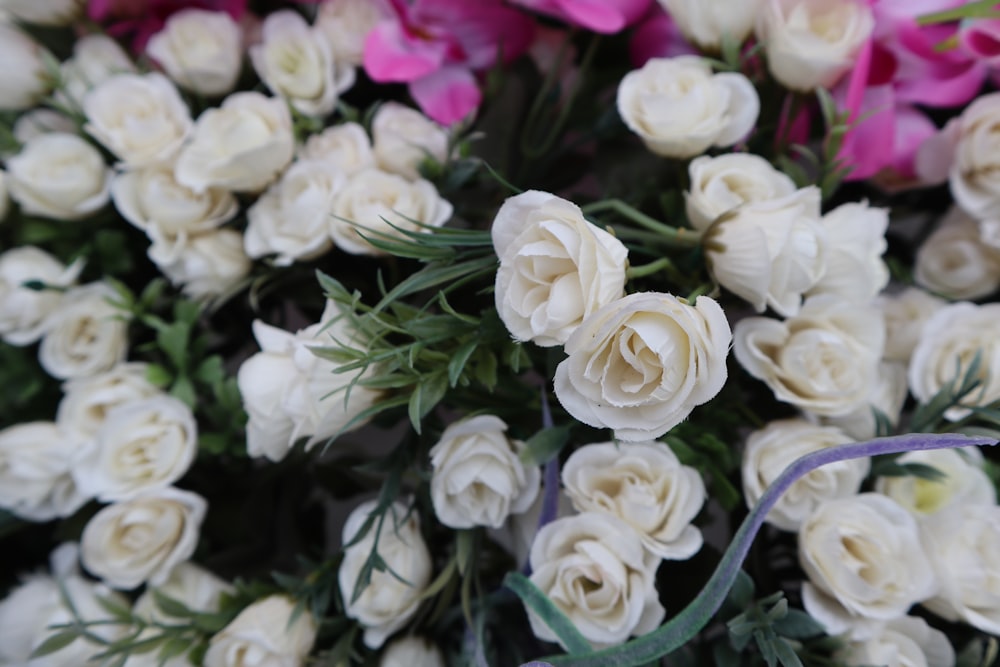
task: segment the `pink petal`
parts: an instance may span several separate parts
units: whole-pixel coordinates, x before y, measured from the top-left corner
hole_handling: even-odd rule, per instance
[[[569,22],[600,33],[612,34],[621,31],[626,25],[625,15],[617,3],[598,0],[558,0],[558,4],[564,15]]]
[[[838,157],[844,159],[853,169],[845,179],[854,181],[868,178],[878,172],[893,161],[895,146],[895,96],[891,85],[866,88],[858,112],[859,122],[850,129],[846,135]]]
[[[481,102],[482,96],[475,79],[470,70],[459,66],[448,66],[410,83],[409,90],[411,95],[426,115],[444,125],[451,125],[463,119],[477,108]]]
[[[385,21],[376,26],[367,36],[364,49],[364,68],[371,79],[377,82],[411,82],[435,72],[444,63],[446,44],[413,38],[405,33],[401,25],[394,21]]]
[[[906,105],[900,105],[896,107],[895,153],[892,166],[898,174],[907,179],[916,179],[916,173],[914,164],[917,152],[924,141],[937,134],[938,130],[934,123],[922,112],[913,107]]]
[[[974,57],[994,66],[1000,64],[1000,19],[981,19],[979,20],[963,22],[959,35],[960,44],[965,51]]]

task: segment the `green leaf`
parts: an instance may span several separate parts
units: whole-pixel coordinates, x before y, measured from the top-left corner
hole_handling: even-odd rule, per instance
[[[475,534],[475,530],[459,530],[456,534],[456,558],[460,574],[465,576],[474,557]]]
[[[486,388],[491,390],[496,387],[498,379],[497,373],[498,365],[496,356],[488,350],[480,350],[481,354],[477,354],[477,361],[474,372],[476,380]]]
[[[147,381],[159,388],[164,388],[170,385],[173,381],[173,373],[163,366],[158,364],[149,364],[146,369],[145,377]]]
[[[181,602],[163,593],[156,589],[151,589],[156,606],[160,611],[166,615],[178,618],[189,618],[195,613]]]
[[[589,643],[570,620],[559,610],[554,603],[525,576],[517,572],[509,572],[504,579],[504,585],[519,596],[526,607],[545,623],[556,635],[565,646],[570,654],[579,653],[585,653],[591,650]]]
[[[823,635],[825,631],[821,625],[806,612],[796,609],[788,609],[787,614],[782,618],[772,623],[775,630],[780,636],[796,639],[807,639]]]
[[[556,427],[544,429],[538,432],[525,441],[525,446],[519,456],[522,461],[529,465],[542,465],[557,456],[568,440],[571,427],[567,425],[561,425]]]
[[[408,409],[409,418],[417,434],[421,434],[421,421],[440,401],[448,390],[448,382],[447,377],[444,373],[438,372],[424,378],[416,387],[409,400]]]
[[[61,631],[51,635],[42,642],[31,654],[32,659],[39,658],[56,652],[66,647],[75,641],[80,635],[79,631],[75,629]]]
[[[184,375],[177,377],[170,391],[171,395],[180,400],[193,409],[197,399],[195,389],[191,380]]]
[[[186,354],[190,332],[190,325],[183,322],[173,322],[157,332],[157,344],[171,362],[176,369],[184,369],[186,365]]]
[[[755,585],[751,576],[741,569],[738,574],[733,586],[728,595],[729,600],[737,609],[744,609],[752,603],[755,589]]]
[[[165,663],[178,656],[183,654],[188,648],[190,642],[182,637],[175,636],[167,639],[160,648],[157,658],[158,660],[158,667],[163,667]]]
[[[448,365],[448,378],[449,386],[454,387],[456,386],[469,359],[476,350],[479,343],[479,339],[472,339],[462,344],[452,355]]]
[[[789,642],[781,638],[776,638],[771,644],[777,659],[783,667],[803,667],[802,663],[795,651]]]

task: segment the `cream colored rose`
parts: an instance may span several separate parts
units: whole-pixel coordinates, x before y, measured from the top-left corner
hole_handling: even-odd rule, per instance
[[[38,667],[76,667],[92,663],[90,658],[103,650],[102,645],[80,637],[58,650],[43,657],[32,660],[31,656],[47,639],[61,631],[51,626],[74,623],[74,614],[67,605],[68,600],[81,621],[89,622],[88,631],[108,644],[124,637],[128,629],[125,625],[117,623],[101,601],[106,600],[114,604],[127,608],[129,602],[103,585],[90,582],[75,572],[57,576],[37,575],[27,578],[9,593],[0,603],[0,663],[13,666]]]
[[[588,222],[579,208],[571,202],[547,193],[533,190],[506,199],[498,212],[491,228],[493,244],[501,263],[496,278],[495,298],[497,310],[507,329],[516,340],[533,342],[539,346],[548,347],[564,344],[585,318],[624,295],[628,249],[612,235]]]
[[[49,133],[34,138],[24,145],[21,152],[7,161],[10,197],[21,206],[23,213],[63,220],[78,220],[88,216],[104,206],[110,198],[110,169],[106,166],[100,153],[83,139],[73,134]]]
[[[511,514],[521,514],[527,510],[538,495],[541,479],[541,473],[538,466],[525,466],[519,458],[524,442],[509,440],[505,434],[507,426],[500,418],[490,415],[481,415],[449,425],[429,452],[431,467],[430,491],[435,513],[441,523],[451,528],[460,529],[482,526],[500,528]]]
[[[81,110],[85,96],[92,89],[113,76],[120,74],[135,74],[137,70],[135,65],[129,56],[117,42],[106,35],[97,33],[83,36],[74,43],[72,56],[60,65],[60,85],[54,96],[56,101],[71,109]],[[76,125],[71,122],[69,128],[61,131],[76,132]]]
[[[370,139],[362,126],[353,122],[347,122],[331,126],[319,133],[311,135],[300,149],[298,155],[299,159],[305,161],[321,161],[326,162],[349,175],[375,166],[375,159]]]
[[[407,624],[416,612],[424,589],[431,583],[432,565],[430,553],[421,535],[418,512],[409,512],[399,501],[390,506],[381,522],[377,518],[363,538],[354,541],[376,504],[374,500],[357,506],[349,516],[343,530],[343,543],[347,544],[338,574],[338,581],[346,616],[356,620],[364,629],[363,641],[368,648],[380,648],[389,636]],[[375,546],[376,535],[378,554],[390,571],[373,571],[368,585],[362,589],[357,599],[351,599],[362,568]]]
[[[744,497],[749,508],[754,507],[767,489],[791,463],[806,454],[852,442],[852,438],[837,428],[816,425],[803,419],[786,419],[770,422],[762,429],[752,432],[747,439],[742,458],[742,477]],[[827,501],[855,496],[869,471],[870,463],[868,457],[827,464],[808,473],[794,482],[767,515],[766,522],[782,530],[795,532],[811,513]]]
[[[783,321],[760,317],[747,318],[737,323],[734,334],[734,353],[739,363],[751,375],[767,384],[777,399],[820,416],[833,417],[846,415],[867,404],[875,388],[884,342],[884,326],[877,308],[855,304],[827,295],[819,295],[806,301],[799,315]]]
[[[751,304],[758,313],[769,307],[785,317],[799,313],[803,294],[816,286],[827,268],[827,233],[820,221],[820,194],[817,188],[810,186],[783,197],[744,204],[717,218],[706,233],[704,240],[705,254],[711,274],[719,284]]]
[[[392,16],[381,3],[368,0],[324,0],[320,5],[315,21],[315,26],[326,38],[337,60],[359,67],[363,61],[364,43],[368,34],[378,22]]]
[[[165,583],[176,566],[189,558],[194,551],[199,537],[199,530],[207,509],[206,500],[194,493],[169,487],[142,493],[126,501],[107,505],[91,518],[84,529],[81,540],[81,560],[85,568],[114,589],[132,589],[146,582],[154,587]]]
[[[265,457],[276,462],[282,460],[296,443],[292,435],[295,430],[295,422],[284,406],[286,388],[300,383],[299,373],[293,359],[297,341],[295,334],[268,325],[258,320],[252,323],[253,334],[261,350],[244,361],[238,370],[237,379],[244,409],[249,417],[246,427],[248,455],[252,457]]]
[[[110,409],[96,435],[93,449],[73,470],[74,478],[80,489],[104,502],[128,500],[146,491],[165,488],[180,479],[191,466],[197,453],[197,426],[191,408],[176,398],[163,394],[130,402]]]
[[[46,521],[71,515],[90,498],[76,484],[71,473],[81,453],[82,443],[53,422],[20,422],[0,431],[0,507],[21,518],[31,521]]]
[[[71,380],[63,384],[63,397],[58,406],[56,418],[61,427],[83,440],[90,440],[97,434],[110,411],[120,406],[159,395],[161,391],[146,379],[148,367],[145,363],[120,363],[108,371],[94,375]]]
[[[336,60],[325,36],[318,30],[310,27],[302,16],[293,10],[281,10],[267,15],[262,27],[261,42],[250,47],[249,55],[255,69],[262,80],[273,93],[287,99],[294,108],[306,115],[323,117],[335,110],[340,94],[350,88],[356,79],[354,65]]]
[[[669,294],[636,293],[609,304],[586,319],[567,341],[565,348],[568,357],[557,366],[554,381],[555,394],[562,405],[575,419],[596,428],[613,428],[617,439],[632,442],[658,438],[685,419],[695,407],[708,401],[720,391],[727,377],[726,359],[732,338],[728,322],[720,306],[711,298],[699,296],[693,306]]]
[[[181,286],[184,294],[194,299],[208,299],[222,294],[236,287],[250,273],[251,261],[245,254],[243,237],[238,231],[226,228],[214,230],[192,236],[182,245],[154,242],[147,251],[150,258],[173,284]]]
[[[66,26],[79,17],[86,3],[82,0],[50,0],[41,3],[30,0],[0,0],[0,9],[21,22],[49,26]]]
[[[445,667],[444,658],[439,648],[427,640],[413,636],[406,636],[393,641],[384,651],[379,663],[379,667]]]
[[[274,263],[279,266],[288,266],[295,262],[318,258],[333,248],[329,230],[335,223],[333,217],[334,201],[346,183],[346,176],[336,165],[320,160],[304,160],[295,163],[247,211],[248,224],[244,239],[246,254],[254,259],[275,254]]]
[[[268,185],[291,161],[294,149],[291,117],[285,102],[279,98],[270,98],[255,92],[238,92],[227,97],[220,107],[207,110],[197,119],[191,140],[181,151],[175,166],[175,175],[178,182],[198,192],[217,187],[243,192],[258,192]]]
[[[584,637],[597,649],[622,643],[630,636],[640,636],[654,630],[665,616],[665,610],[659,601],[655,585],[655,575],[660,559],[644,548],[638,533],[609,514],[589,512],[551,521],[538,531],[530,552],[531,581],[569,618]],[[559,642],[558,638],[546,624],[529,609],[528,616],[534,636],[546,641]]]
[[[367,169],[351,176],[336,198],[333,211],[333,222],[330,232],[334,242],[340,249],[353,254],[378,255],[385,254],[364,240],[363,235],[371,234],[377,237],[379,234],[400,235],[394,227],[409,231],[419,231],[423,229],[412,221],[431,227],[440,227],[450,219],[453,211],[452,205],[441,197],[434,185],[425,180],[409,181],[400,176],[375,169]]]
[[[885,234],[889,221],[887,209],[869,207],[867,202],[842,204],[822,217],[821,223],[825,231],[826,247],[825,269],[819,281],[806,293],[810,296],[820,294],[832,294],[859,304],[867,304],[887,285],[890,276],[888,268],[881,256],[887,249]]]
[[[256,601],[244,609],[235,619],[212,638],[204,659],[204,667],[302,667],[315,641],[318,628],[317,623],[309,611],[300,611],[296,614],[296,602],[284,595],[273,595]]]
[[[909,287],[898,293],[881,295],[875,302],[882,310],[886,325],[886,342],[884,356],[888,360],[907,364],[917,343],[924,324],[936,311],[946,305],[945,301],[915,287]]]
[[[659,559],[678,560],[688,559],[700,550],[703,542],[700,530],[691,524],[706,500],[706,489],[700,474],[693,468],[681,464],[667,445],[656,441],[621,445],[612,442],[588,444],[573,452],[562,468],[562,484],[576,511],[606,513],[635,530],[645,548]]]
[[[160,585],[146,588],[133,607],[133,613],[146,621],[165,623],[177,622],[176,618],[169,615],[157,606],[154,591],[182,604],[190,610],[203,613],[213,613],[220,610],[223,597],[234,592],[234,587],[208,570],[190,562],[183,562],[175,567],[166,581]]]
[[[966,505],[996,505],[996,491],[990,478],[983,470],[983,456],[976,447],[906,452],[895,461],[900,464],[914,463],[932,467],[944,475],[942,479],[931,480],[911,475],[892,477],[879,477],[876,481],[875,490],[888,496],[915,515],[919,519],[935,517],[947,521],[954,508]]]
[[[725,38],[737,44],[742,43],[751,32],[762,4],[762,0],[658,0],[688,41],[698,45],[701,49],[713,52],[718,52]]]
[[[915,398],[922,402],[927,402],[944,387],[965,376],[975,356],[980,355],[980,366],[976,376],[982,385],[965,397],[963,405],[950,408],[945,412],[946,419],[955,421],[969,414],[969,407],[987,405],[1000,398],[1000,375],[994,370],[1000,361],[1000,304],[977,305],[965,301],[944,306],[926,321],[911,359],[908,374],[910,388]]]
[[[11,345],[21,346],[33,344],[43,335],[51,321],[51,317],[60,307],[62,296],[59,290],[73,284],[83,267],[83,262],[79,261],[67,267],[46,252],[33,246],[22,246],[9,249],[0,255],[0,339]],[[32,289],[24,285],[34,282],[50,286],[55,289]]]
[[[621,117],[630,130],[638,135],[650,151],[665,157],[686,158],[697,156],[710,148],[734,145],[753,129],[759,113],[760,101],[753,84],[743,75],[738,73],[713,74],[710,65],[697,56],[678,56],[673,58],[652,58],[641,69],[630,72],[622,80],[617,91],[617,107]]]
[[[968,105],[959,118],[951,121],[935,141],[930,141],[926,150],[921,149],[922,162],[934,161],[939,164],[945,161],[949,148],[953,153],[948,176],[952,194],[957,204],[976,220],[984,220],[996,217],[1000,212],[1000,161],[997,152],[1000,148],[1000,132],[997,127],[1000,120],[1000,93],[991,93],[977,98]]]
[[[883,665],[887,667],[954,667],[956,658],[954,650],[946,635],[942,632],[929,626],[923,618],[915,616],[904,616],[890,621],[879,628],[877,634],[866,640],[849,642],[846,647],[837,652],[835,657],[844,664],[855,665]]]
[[[241,26],[227,12],[188,8],[170,15],[162,29],[151,37],[146,46],[146,53],[159,64],[170,78],[181,87],[201,95],[214,97],[230,93],[235,87],[242,67],[243,51],[243,38]]]
[[[983,243],[977,223],[957,208],[953,208],[944,218],[934,232],[927,237],[917,251],[914,268],[914,280],[922,287],[950,299],[974,299],[989,295],[1000,287],[1000,250]]]
[[[40,135],[55,132],[73,134],[78,130],[74,121],[64,114],[45,108],[36,108],[19,116],[13,127],[12,132],[18,143],[24,144]]]
[[[907,368],[905,364],[885,361],[880,363],[874,387],[866,402],[847,414],[835,416],[819,417],[822,424],[836,427],[858,441],[868,440],[877,437],[879,428],[876,418],[876,410],[886,419],[892,428],[898,425],[902,409],[908,395]]]
[[[87,119],[86,130],[121,160],[126,166],[134,168],[171,162],[194,126],[189,110],[173,83],[161,74],[154,72],[143,75],[123,74],[112,76],[95,87],[84,97],[83,110]]]
[[[806,611],[825,627],[829,634],[850,633],[851,638],[861,638],[873,630],[872,621],[889,621],[901,617],[916,603],[934,594],[938,582],[922,545],[916,521],[908,512],[886,496],[866,492],[857,496],[825,501],[805,520],[799,531],[799,560],[809,579],[803,586],[803,599]]]
[[[128,345],[127,331],[128,327],[127,314],[109,302],[118,298],[117,292],[108,284],[99,282],[72,288],[66,292],[61,306],[50,318],[39,349],[39,362],[50,376],[61,379],[78,378],[97,374],[109,370],[126,357]]]
[[[45,49],[16,27],[6,22],[0,22],[0,62],[5,64],[0,76],[0,111],[21,111],[33,107],[45,97],[55,83],[46,68],[45,60],[48,55]]]
[[[689,190],[685,192],[686,215],[693,228],[703,231],[707,229],[716,218],[744,204],[779,199],[792,195],[796,190],[794,182],[785,174],[777,170],[766,160],[758,155],[747,153],[730,153],[714,157],[703,156],[693,159],[688,168],[690,184]]]
[[[756,27],[757,38],[764,44],[769,68],[775,80],[793,91],[808,92],[818,87],[831,89],[853,65],[862,47],[871,36],[875,23],[872,11],[868,4],[859,0],[765,0]]]
[[[950,621],[963,621],[984,632],[1000,635],[1000,560],[996,557],[1000,550],[1000,506],[970,503],[956,505],[953,512],[948,513],[947,520],[924,523],[924,544],[940,583],[939,588],[933,598],[924,602],[924,606],[936,614]]]
[[[395,102],[388,102],[379,106],[372,122],[372,131],[375,158],[380,168],[412,180],[421,179],[419,167],[426,159],[443,164],[448,158],[449,135],[446,129],[416,110]]]

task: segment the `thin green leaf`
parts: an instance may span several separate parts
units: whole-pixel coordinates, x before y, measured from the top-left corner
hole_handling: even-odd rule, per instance
[[[525,606],[529,609],[549,627],[566,647],[570,654],[590,652],[590,644],[567,617],[556,607],[554,603],[525,576],[517,572],[509,572],[504,579],[504,586],[510,589],[520,597]]]
[[[564,424],[556,427],[544,429],[538,432],[525,441],[525,446],[519,456],[522,461],[530,465],[543,465],[559,454],[569,438],[570,428]]]
[[[31,654],[31,658],[34,659],[46,656],[56,652],[68,646],[76,640],[80,635],[79,631],[74,629],[60,631],[51,635],[42,642]]]

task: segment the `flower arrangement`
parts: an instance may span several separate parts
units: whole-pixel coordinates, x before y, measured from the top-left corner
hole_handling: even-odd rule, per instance
[[[1000,12],[992,1],[932,0],[0,0],[0,552],[0,664],[19,667],[614,666],[989,667],[1000,653],[1000,458],[989,446],[1000,441]]]

